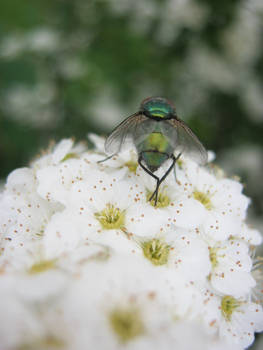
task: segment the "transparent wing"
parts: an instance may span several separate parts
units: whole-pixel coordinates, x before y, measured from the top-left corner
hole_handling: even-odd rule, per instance
[[[105,150],[107,154],[116,154],[122,149],[130,145],[133,140],[133,139],[136,134],[136,130],[141,122],[147,119],[144,115],[138,112],[128,117],[116,127],[108,137],[105,142]]]
[[[185,153],[192,159],[199,164],[203,165],[203,164],[207,163],[207,151],[194,133],[182,120],[178,119],[172,119],[168,121],[171,124],[176,128],[177,132],[177,144],[175,150],[176,151],[180,152]]]

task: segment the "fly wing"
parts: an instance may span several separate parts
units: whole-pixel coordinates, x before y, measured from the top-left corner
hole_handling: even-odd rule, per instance
[[[129,145],[131,145],[136,134],[136,131],[140,123],[148,118],[138,112],[128,117],[115,128],[112,132],[107,138],[105,142],[105,149],[106,153],[112,155],[116,154]]]
[[[207,161],[207,151],[194,133],[182,120],[178,119],[172,119],[168,121],[176,128],[177,132],[177,144],[174,151],[176,151],[187,154],[190,158],[199,164],[204,165]]]

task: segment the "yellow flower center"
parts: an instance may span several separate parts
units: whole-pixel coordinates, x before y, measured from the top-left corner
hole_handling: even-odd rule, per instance
[[[212,268],[215,268],[218,264],[217,255],[217,251],[218,253],[219,248],[210,248],[209,251],[209,255],[212,266]]]
[[[142,321],[141,317],[137,309],[118,309],[112,311],[109,316],[110,325],[112,329],[119,339],[121,343],[125,343],[143,334],[145,328]]]
[[[167,264],[170,251],[170,246],[164,242],[159,239],[153,239],[142,243],[142,247],[144,255],[153,265],[162,265]]]
[[[154,198],[150,201],[150,197],[152,196],[152,194],[148,189],[147,191],[146,198],[149,203],[149,200],[151,205],[158,208],[163,208],[169,206],[170,202],[170,198],[163,192],[159,192],[158,195],[157,202],[155,206],[155,198]]]
[[[201,192],[196,190],[197,191],[194,191],[193,195],[195,199],[202,203],[207,210],[211,210],[212,208],[212,204],[209,196],[208,193]]]
[[[96,218],[100,223],[103,229],[109,230],[114,229],[120,229],[124,226],[125,220],[125,211],[121,211],[120,209],[109,203],[105,206],[107,207],[100,212],[94,214]]]
[[[124,164],[127,168],[128,166],[129,171],[135,173],[136,173],[137,167],[138,167],[138,163],[134,161],[131,160],[127,162]]]
[[[54,259],[52,260],[44,260],[36,263],[32,265],[28,271],[29,274],[34,274],[41,273],[54,268],[55,266],[56,260]]]
[[[58,349],[64,348],[65,344],[60,340],[51,336],[49,336],[43,339],[37,339],[30,343],[26,343],[21,345],[16,349],[19,350],[36,350],[36,349],[40,350],[44,350],[49,349],[49,350]]]
[[[182,159],[178,159],[176,162],[176,163],[181,170],[182,168],[183,163]]]
[[[67,153],[61,161],[62,162],[63,162],[69,159],[75,159],[80,157],[75,153],[68,153],[68,155]]]
[[[242,303],[233,297],[227,295],[222,298],[221,305],[221,310],[222,314],[227,321],[231,321],[231,318],[233,313],[241,304]]]

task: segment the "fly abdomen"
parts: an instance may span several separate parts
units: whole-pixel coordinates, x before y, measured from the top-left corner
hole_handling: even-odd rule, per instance
[[[164,134],[160,132],[151,132],[138,147],[138,151],[142,156],[142,158],[147,167],[150,171],[155,172],[170,156],[173,150],[168,140]]]
[[[161,153],[157,151],[143,151],[145,152],[141,152],[141,156],[147,167],[151,172],[155,172],[170,156],[166,153]]]

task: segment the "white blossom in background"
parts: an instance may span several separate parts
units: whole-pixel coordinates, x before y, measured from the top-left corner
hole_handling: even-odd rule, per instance
[[[93,120],[94,124],[98,126],[102,126],[106,128],[111,128],[115,124],[119,122],[119,116],[127,115],[127,111],[124,111],[120,106],[118,102],[117,97],[110,87],[103,88],[101,92],[97,94],[97,97],[92,103],[88,102],[85,108],[86,110],[85,114],[86,114],[88,120],[92,114],[94,116]],[[103,118],[104,114],[107,113],[107,118]]]
[[[243,350],[254,342],[254,333],[263,331],[263,313],[261,305],[263,285],[261,257],[255,258],[255,247],[263,242],[260,233],[246,224],[247,207],[250,201],[242,192],[243,187],[238,181],[226,178],[223,171],[217,168],[211,163],[202,168],[183,156],[176,166],[175,173],[170,174],[161,187],[156,208],[149,199],[156,183],[138,166],[134,147],[102,163],[97,162],[105,158],[103,147],[104,139],[95,135],[90,135],[95,148],[90,150],[83,144],[74,145],[73,140],[63,140],[31,163],[30,167],[15,170],[9,176],[0,197],[0,350],[45,349],[81,350],[88,349],[104,350],[191,349],[204,350]],[[210,162],[215,155],[209,154]]]
[[[0,44],[1,52],[0,56],[3,58],[13,58],[27,51],[40,53],[44,53],[51,52],[56,49],[60,39],[58,32],[57,32],[50,28],[46,27],[39,27],[35,29],[30,31],[25,34],[18,33],[6,35]]]
[[[39,127],[50,126],[50,120],[59,122],[58,114],[54,107],[58,103],[54,96],[54,75],[50,74],[51,70],[45,57],[51,57],[52,69],[67,82],[69,86],[77,81],[79,85],[83,76],[90,81],[90,74],[95,75],[98,81],[92,88],[95,103],[82,103],[82,114],[88,117],[91,113],[96,112],[96,125],[105,127],[107,122],[111,127],[118,121],[116,116],[127,113],[115,113],[121,110],[118,101],[121,97],[110,84],[106,92],[106,102],[102,100],[105,92],[101,95],[105,82],[99,83],[103,75],[89,54],[83,59],[83,51],[88,54],[92,49],[92,41],[99,28],[100,22],[92,29],[86,30],[86,21],[96,23],[96,15],[93,16],[94,7],[81,0],[74,3],[75,15],[80,21],[82,28],[77,27],[64,41],[63,31],[55,30],[53,25],[36,27],[23,33],[14,32],[6,33],[0,41],[0,56],[6,63],[26,55],[35,59],[35,68],[37,72],[37,85],[30,89],[25,83],[15,84],[6,91],[1,93],[1,102],[0,109],[11,118],[18,119]],[[178,110],[184,110],[186,115],[195,114],[199,106],[204,106],[211,96],[208,92],[214,89],[224,92],[238,95],[240,103],[247,112],[249,117],[256,123],[261,122],[263,114],[262,95],[262,88],[258,73],[255,68],[259,61],[262,27],[262,0],[246,0],[236,7],[232,23],[219,33],[220,52],[209,47],[201,40],[195,40],[195,35],[191,34],[187,41],[188,53],[183,61],[177,58],[170,63],[170,76],[176,76],[176,84],[171,84],[171,91],[176,94]],[[110,1],[108,7],[114,21],[119,16],[129,16],[128,27],[139,36],[147,40],[154,25],[153,42],[169,53],[173,46],[177,44],[177,39],[185,29],[200,36],[202,31],[210,21],[209,8],[204,2],[192,0],[169,0],[160,3],[150,0],[121,1]],[[150,76],[144,76],[136,86],[136,95],[133,101],[140,100],[142,96],[157,95],[160,90],[160,83]],[[102,105],[107,105],[108,119],[100,118]],[[44,84],[50,87],[49,94],[46,89],[41,94],[39,89]],[[36,125],[36,115],[42,115],[38,118],[39,125]]]
[[[20,122],[28,123],[36,127],[43,127],[55,124],[53,123],[59,120],[56,109],[53,104],[56,94],[56,88],[52,82],[48,80],[43,80],[34,86],[16,85],[14,87],[7,89],[3,96],[4,103],[2,107],[3,110],[13,116],[13,118]]]
[[[220,165],[225,169],[228,174],[232,174],[236,172],[240,174],[245,178],[247,183],[249,183],[249,190],[252,197],[258,196],[259,205],[263,206],[263,198],[259,195],[263,190],[262,176],[263,162],[263,152],[262,148],[252,145],[245,145],[233,148],[228,151],[223,152],[220,158]],[[263,220],[262,216],[255,216],[250,215],[249,222],[251,222],[262,231],[263,227]]]

